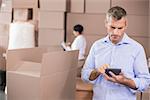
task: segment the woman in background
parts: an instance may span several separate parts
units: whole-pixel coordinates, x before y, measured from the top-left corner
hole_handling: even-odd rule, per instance
[[[79,24],[78,24],[74,26],[73,29],[73,34],[75,37],[75,38],[72,44],[70,43],[65,43],[67,44],[62,43],[63,46],[66,51],[75,50],[79,50],[79,54],[78,59],[81,60],[85,59],[85,55],[86,45],[86,40],[83,34],[83,30],[84,30],[83,26]]]

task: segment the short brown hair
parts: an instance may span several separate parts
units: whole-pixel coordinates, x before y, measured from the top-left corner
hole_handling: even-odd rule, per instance
[[[125,9],[122,9],[124,8],[117,6],[113,6],[115,7],[110,8],[107,13],[106,16],[108,18],[112,17],[113,18],[117,20],[119,20],[123,17],[126,17],[127,15],[127,11],[126,13]]]

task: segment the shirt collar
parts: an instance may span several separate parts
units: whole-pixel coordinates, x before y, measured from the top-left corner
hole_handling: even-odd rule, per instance
[[[122,39],[119,43],[116,44],[118,45],[125,44],[129,44],[130,42],[130,41],[128,36],[125,32],[124,35]],[[109,40],[109,35],[107,35],[103,40],[104,43],[111,43],[110,38]]]

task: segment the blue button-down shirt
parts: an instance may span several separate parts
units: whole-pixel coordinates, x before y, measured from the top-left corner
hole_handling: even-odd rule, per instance
[[[124,85],[116,83],[111,82],[106,80],[103,75],[101,75],[96,79],[94,81],[90,81],[89,78],[90,75],[93,70],[98,68],[104,64],[109,64],[111,68],[121,68],[122,71],[124,75],[128,78],[132,79],[135,83],[139,91],[144,91],[149,85],[150,81],[150,77],[148,69],[147,62],[145,54],[143,47],[139,43],[128,37],[126,33],[125,33],[122,39],[119,43],[115,44],[114,44],[110,41],[108,36],[95,42],[91,48],[91,49],[87,58],[84,66],[82,70],[82,78],[84,81],[92,83],[94,85],[93,88],[94,95],[93,96],[93,100],[136,100],[135,90],[133,90],[130,88]]]

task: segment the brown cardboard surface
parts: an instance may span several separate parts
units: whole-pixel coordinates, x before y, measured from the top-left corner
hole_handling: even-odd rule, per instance
[[[39,28],[45,28],[60,29],[64,29],[64,12],[52,12],[44,11],[40,11],[39,14]]]
[[[148,16],[144,15],[140,16],[141,15],[128,15],[127,19],[128,17],[128,25],[126,31],[129,35],[136,36],[144,36],[145,37],[146,36],[147,38],[148,34],[148,29],[147,31],[148,27]]]
[[[143,15],[148,15],[149,2],[148,4],[148,2],[150,1],[146,0],[112,0],[112,6],[118,5],[124,7],[128,13],[128,14]]]
[[[141,95],[142,93],[141,92],[137,92],[136,95],[136,100],[141,100]]]
[[[143,92],[142,95],[142,100],[150,100],[150,87],[149,89]]]
[[[86,2],[84,3],[86,3],[85,7],[86,7],[85,11],[87,12],[85,13],[106,13],[107,11],[110,7],[110,1],[112,0],[86,0]]]
[[[71,0],[71,12],[76,13],[84,13],[84,11],[85,9],[84,10],[85,6],[84,8],[85,4],[84,6],[85,0]]]
[[[29,15],[28,10],[27,8],[14,8],[14,10],[12,11],[14,11],[13,15],[13,19],[16,21],[27,21],[28,19],[28,13]]]
[[[16,69],[13,70],[17,70],[13,73],[23,74],[26,75],[35,76],[39,77],[40,75],[41,67],[41,63],[37,63],[25,61],[22,61],[16,64]],[[21,66],[21,67],[20,68],[20,66]],[[12,70],[12,72],[13,72],[13,71]]]
[[[66,10],[66,0],[40,0],[40,9],[43,11],[58,11],[65,12]]]
[[[64,42],[64,30],[62,29],[42,29],[44,28],[41,29],[40,27],[39,32],[39,39],[38,37],[39,46],[46,45],[60,45],[63,40]]]
[[[27,9],[28,8],[33,9],[33,20],[37,20],[38,14],[38,0],[13,0],[12,3],[12,8],[20,8],[24,9],[22,8]]]
[[[12,0],[12,7],[15,8],[32,8],[36,6],[37,8],[38,0]]]
[[[42,99],[40,100],[75,100],[75,82],[76,84],[75,80],[76,74],[75,76],[76,70],[74,67],[73,69],[69,68],[67,69],[70,69],[62,72],[61,71],[59,72],[53,73],[51,76],[42,78],[42,82],[41,85],[46,87],[48,88],[41,88],[42,93],[42,97],[41,95]]]
[[[5,13],[1,12],[0,13],[0,23],[3,24],[10,24],[11,23],[12,15],[13,14],[9,13],[3,12]]]
[[[5,36],[0,36],[0,47],[6,50],[8,47],[8,36],[6,35],[7,36],[3,35]]]
[[[55,46],[52,46],[48,47],[38,47],[32,48],[20,49],[8,50],[7,53],[7,61],[6,66],[7,64],[7,70],[12,70],[16,67],[15,65],[22,60],[27,61],[31,61],[40,63],[42,61],[42,57],[43,53],[49,52],[52,51],[61,51],[62,49],[61,47]]]
[[[12,11],[12,0],[1,0],[2,2],[0,11],[2,12],[6,12],[9,13],[7,12],[11,13]]]
[[[49,53],[44,54],[42,64],[42,66],[45,66],[42,70],[41,74],[44,75],[55,74],[57,72],[61,72],[76,68],[77,66],[76,58],[77,54],[76,56],[77,53],[72,53],[76,51],[70,51],[66,52],[62,51],[61,50],[60,55],[57,55],[57,52]],[[49,70],[52,69],[48,66],[46,65],[51,65],[53,66],[53,70]],[[64,66],[62,67],[61,68],[62,64],[62,62]],[[60,61],[59,62],[59,63],[56,62]],[[47,56],[50,55],[52,56]]]
[[[91,91],[92,91],[92,84],[87,83],[83,82],[81,78],[76,78],[76,90],[79,91],[88,91],[86,92]]]
[[[79,60],[78,63],[78,68],[82,68],[85,62],[85,59],[81,60]]]
[[[0,37],[3,36],[8,36],[9,32],[9,24],[0,24]]]
[[[76,71],[78,51],[70,51],[68,52],[64,51],[60,51],[58,52],[54,52],[44,53],[44,54],[42,58],[40,75],[38,76],[31,75],[31,73],[33,74],[37,71],[37,67],[40,67],[39,63],[29,62],[20,62],[19,66],[15,68],[16,69],[11,71],[11,70],[7,72],[8,94],[8,100],[75,100],[75,83]],[[31,68],[28,67],[30,66]],[[59,65],[58,63],[59,61]],[[15,89],[15,93],[14,91]]]
[[[9,100],[41,100],[39,99],[40,95],[40,91],[39,88],[40,82],[39,77],[34,77],[29,75],[19,74],[20,73],[7,72],[7,95],[8,93],[7,98]]]
[[[76,91],[76,99],[74,100],[92,100],[93,93],[92,92],[84,91]]]
[[[86,34],[93,35],[97,35],[106,34],[106,29],[104,23],[105,18],[105,14],[86,14],[88,13],[82,14],[72,13],[68,13],[67,16],[67,35],[70,34],[72,35],[72,30],[74,25],[79,24],[83,25],[84,26],[84,30],[83,34],[88,35]]]

